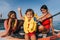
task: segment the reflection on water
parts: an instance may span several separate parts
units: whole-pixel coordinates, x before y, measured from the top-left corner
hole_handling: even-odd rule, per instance
[[[60,21],[54,21],[53,24],[54,28],[58,30],[60,30]]]
[[[0,23],[0,30],[3,30],[4,28],[4,24],[2,23]]]

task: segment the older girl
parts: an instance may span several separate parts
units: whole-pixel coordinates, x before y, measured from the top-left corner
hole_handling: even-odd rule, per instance
[[[17,26],[17,21],[16,12],[14,11],[10,11],[8,15],[8,20],[7,18],[4,22],[5,32],[2,36],[3,37],[13,34],[16,30]]]
[[[42,7],[40,9],[42,13],[42,15],[45,15],[40,18],[41,21],[41,23],[43,26],[39,26],[39,28],[38,28],[40,32],[42,32],[42,33],[47,33],[50,32],[50,28],[52,29],[52,34],[54,34],[54,28],[53,28],[53,18],[49,18],[49,17],[51,17],[52,15],[48,12],[48,7],[46,5],[42,5]],[[48,18],[49,18],[49,19]]]

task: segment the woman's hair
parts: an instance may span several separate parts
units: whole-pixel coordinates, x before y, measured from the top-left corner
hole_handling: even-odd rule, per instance
[[[48,7],[46,5],[42,5],[40,9],[41,11],[41,9],[45,9],[48,10]]]
[[[27,14],[27,12],[32,12],[33,17],[34,15],[34,11],[31,9],[27,9],[25,14]]]
[[[8,18],[10,18],[13,13],[15,16],[15,20],[17,17],[16,16],[16,12],[14,11],[10,11],[8,14]]]

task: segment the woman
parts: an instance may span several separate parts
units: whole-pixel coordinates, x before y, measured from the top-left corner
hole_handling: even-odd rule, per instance
[[[17,22],[18,24],[17,20],[16,13],[15,11],[10,11],[8,14],[8,20],[7,18],[4,22],[5,32],[1,37],[4,37],[12,34],[16,31],[17,27]]]
[[[42,13],[42,17],[38,19],[41,21],[41,23],[43,26],[39,26],[39,28],[38,28],[40,32],[42,32],[44,34],[44,33],[49,33],[50,32],[50,27],[52,29],[52,34],[54,34],[54,28],[53,28],[53,23],[52,22],[53,22],[53,18],[49,18],[49,17],[53,16],[49,12],[48,10],[48,7],[46,5],[42,5],[42,7],[40,9]],[[45,15],[43,16],[43,15]],[[48,18],[49,18],[49,19]]]

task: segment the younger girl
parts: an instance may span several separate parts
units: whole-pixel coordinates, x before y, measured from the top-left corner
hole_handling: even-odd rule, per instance
[[[34,11],[31,9],[27,9],[24,17],[22,15],[20,8],[18,10],[20,14],[20,17],[23,21],[24,19],[24,25],[23,23],[24,27],[25,36],[25,40],[31,40],[29,39],[33,40],[36,40],[35,31],[36,33],[36,22],[34,20]]]

